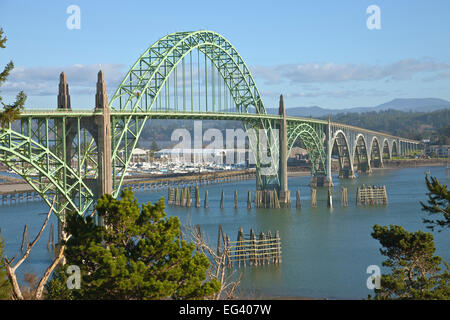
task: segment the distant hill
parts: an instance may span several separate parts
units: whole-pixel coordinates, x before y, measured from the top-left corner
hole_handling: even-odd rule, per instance
[[[287,115],[291,116],[306,117],[322,117],[330,115],[335,115],[341,113],[348,113],[346,112],[356,113],[391,110],[395,110],[409,112],[409,111],[416,112],[430,112],[443,109],[450,109],[450,102],[444,99],[430,98],[410,98],[408,99],[395,99],[385,103],[372,107],[360,107],[336,109],[328,109],[317,106],[301,107],[296,107],[286,108]],[[278,113],[278,108],[268,108],[266,112],[273,114]]]

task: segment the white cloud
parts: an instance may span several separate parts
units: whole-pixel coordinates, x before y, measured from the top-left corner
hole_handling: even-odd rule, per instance
[[[427,58],[422,59],[405,59],[390,64],[382,65],[354,64],[336,64],[332,62],[322,63],[288,64],[273,66],[255,66],[251,68],[251,72],[256,79],[260,78],[264,80],[265,84],[274,85],[286,82],[293,84],[302,83],[331,83],[351,81],[402,80],[409,80],[419,73],[435,73],[450,70],[450,63],[438,62]],[[436,79],[430,78],[429,81]]]

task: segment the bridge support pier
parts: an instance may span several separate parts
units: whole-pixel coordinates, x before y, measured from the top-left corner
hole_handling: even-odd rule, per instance
[[[108,105],[108,100],[103,72],[99,70],[98,75],[95,109],[98,111],[102,110],[103,114],[95,117],[95,123],[97,126],[98,170],[97,184],[98,196],[105,194],[113,194],[113,175],[112,164],[111,125],[110,109]],[[98,224],[103,225],[103,219],[99,216]]]
[[[354,171],[350,169],[346,168],[345,168],[339,171],[339,179],[353,179],[355,178]]]
[[[279,115],[282,115],[282,120],[280,125],[279,136],[280,152],[279,161],[279,165],[280,175],[279,173],[280,180],[279,201],[280,205],[285,205],[289,206],[291,201],[290,200],[290,191],[288,190],[287,169],[287,162],[288,158],[287,149],[287,130],[286,113],[284,103],[283,95],[280,96],[279,111]]]
[[[105,194],[112,194],[113,190],[113,184],[112,161],[111,157],[112,153],[111,138],[111,124],[110,109],[108,105],[108,100],[103,72],[99,70],[98,77],[96,99],[96,110],[103,110],[103,114],[96,117],[95,122],[98,127],[98,142],[99,164],[98,185],[98,189],[102,195]]]
[[[57,110],[71,110],[71,104],[69,92],[69,88],[66,77],[65,73],[61,72],[60,76],[59,89],[57,99]],[[60,148],[59,152],[61,157],[67,161],[67,159],[70,159],[70,154],[68,154],[66,147],[68,143],[66,136],[66,130],[65,130],[68,125],[68,121],[66,119],[62,119],[61,122],[57,123],[57,135],[60,139]],[[67,236],[64,230],[65,228],[65,211],[61,219],[58,219],[57,234],[57,246],[61,244],[63,240],[66,240]],[[57,191],[56,198],[62,198],[65,196]],[[61,262],[65,265],[65,259]]]

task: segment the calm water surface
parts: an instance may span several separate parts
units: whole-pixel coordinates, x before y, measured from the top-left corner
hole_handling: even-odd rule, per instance
[[[209,191],[209,209],[166,207],[166,213],[171,216],[178,216],[183,224],[199,224],[214,246],[217,238],[218,225],[221,224],[225,233],[235,240],[238,228],[242,226],[246,234],[252,228],[258,233],[279,230],[282,243],[282,263],[278,266],[263,266],[235,269],[242,274],[241,285],[241,294],[251,297],[298,297],[360,299],[372,293],[366,286],[367,277],[366,270],[369,265],[381,265],[383,258],[379,252],[379,243],[370,236],[374,224],[384,225],[395,224],[401,225],[409,231],[426,230],[422,220],[426,213],[421,212],[419,201],[426,201],[425,171],[430,170],[432,176],[436,176],[444,183],[448,185],[450,180],[445,178],[445,167],[415,168],[377,170],[370,176],[361,176],[356,179],[340,181],[334,176],[334,208],[330,210],[326,205],[326,189],[318,189],[317,208],[311,208],[311,192],[308,185],[310,177],[290,177],[289,182],[292,198],[293,208],[277,210],[246,208],[248,189],[254,190],[254,180],[204,186],[200,188],[202,201],[206,187]],[[27,223],[30,234],[30,241],[38,232],[48,210],[43,201],[0,206],[0,226],[6,245],[6,252],[9,258],[19,253],[23,228]],[[366,207],[356,207],[356,188],[362,184],[371,185],[387,185],[389,206]],[[46,249],[49,232],[47,228],[26,262],[20,268],[20,272],[35,272],[41,274],[52,258],[52,253]],[[450,231],[446,230],[439,233],[434,231],[437,253],[450,263]],[[140,202],[155,202],[162,196],[167,197],[167,191],[156,192],[140,191],[135,193]],[[340,204],[340,183],[348,188],[349,206],[343,209]],[[301,190],[302,210],[295,209],[295,190]],[[239,207],[236,211],[233,207],[234,192],[238,190]],[[225,208],[220,210],[220,199],[222,188],[225,193]],[[51,221],[56,227],[57,221],[53,215]]]

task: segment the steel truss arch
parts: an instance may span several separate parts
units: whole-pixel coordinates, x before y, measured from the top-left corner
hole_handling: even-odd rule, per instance
[[[94,199],[93,194],[89,187],[83,182],[83,178],[80,176],[58,156],[54,154],[49,146],[46,146],[34,140],[32,135],[27,136],[26,136],[9,128],[0,130],[0,162],[4,163],[16,173],[22,177],[43,199],[51,207],[53,197],[57,197],[56,200],[54,210],[59,219],[63,219],[65,209],[74,210],[81,215],[93,204]],[[78,199],[83,199],[77,205],[76,198],[72,197],[73,193],[78,193]],[[46,138],[48,143],[48,135]]]
[[[319,124],[297,123],[289,122],[287,126],[288,135],[287,148],[289,155],[297,139],[300,138],[308,149],[308,153],[310,156],[312,164],[312,176],[319,172],[321,173],[325,173],[326,163],[326,155],[324,145],[324,141],[325,135],[323,131],[323,125]]]
[[[266,114],[261,97],[249,70],[235,48],[223,36],[211,31],[197,31],[195,32],[179,32],[167,35],[156,42],[142,54],[130,70],[116,91],[110,102],[111,109],[118,111],[142,112],[151,111],[157,98],[173,70],[191,51],[197,49],[203,53],[213,62],[229,89],[239,113],[249,113],[253,110],[257,114]],[[139,116],[131,114],[127,119],[118,119],[112,118],[112,145],[113,152],[112,156],[114,181],[114,195],[117,196],[134,149],[148,116]],[[260,128],[265,129],[270,140],[272,128],[270,121],[261,118],[259,122]],[[278,148],[277,144],[272,144],[270,148]],[[273,149],[272,156],[278,153]],[[118,151],[123,148],[123,152]],[[272,162],[277,165],[277,161]]]

